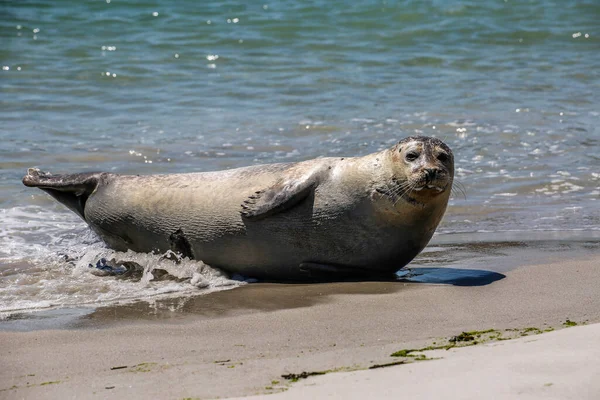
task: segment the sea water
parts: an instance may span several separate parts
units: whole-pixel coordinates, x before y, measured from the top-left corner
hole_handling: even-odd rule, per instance
[[[441,137],[455,152],[456,178],[465,189],[454,197],[433,241],[450,242],[482,238],[534,238],[549,232],[564,242],[581,237],[597,240],[600,235],[600,3],[595,0],[573,2],[532,0],[424,1],[199,1],[98,0],[49,2],[13,0],[0,2],[0,309],[6,315],[21,310],[110,303],[175,295],[189,295],[234,287],[244,282],[196,261],[178,260],[163,254],[116,253],[106,248],[78,217],[40,191],[23,187],[20,180],[30,166],[61,173],[95,170],[139,174],[209,171],[269,162],[298,161],[321,156],[353,156],[378,151],[411,134]],[[103,267],[107,264],[131,266],[124,275]]]

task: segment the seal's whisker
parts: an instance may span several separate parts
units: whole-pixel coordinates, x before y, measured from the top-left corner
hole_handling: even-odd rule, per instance
[[[389,196],[393,204],[395,205],[399,196],[400,189],[397,187],[395,187],[391,189],[389,193]]]
[[[386,183],[385,188],[385,194],[390,198],[392,202],[396,202],[395,201],[398,191],[398,187],[395,185],[391,185],[388,183]]]
[[[466,194],[466,190],[463,184],[459,181],[455,179],[453,183],[453,185],[451,189],[451,193],[453,197],[458,197],[458,195],[461,195],[466,201],[467,197]]]
[[[398,196],[396,200],[395,198],[394,205],[395,206],[400,199],[406,195],[410,196],[410,195],[414,190],[416,187],[416,183],[406,182],[402,183],[404,184],[398,186],[399,190],[398,191]]]
[[[392,193],[396,196],[406,187],[407,183],[405,182],[402,183],[397,185],[395,185],[392,189]]]
[[[388,183],[390,182],[386,182],[385,185],[385,187],[381,187],[379,190],[381,194],[382,193],[387,196],[392,198],[395,194],[395,190],[397,190]]]
[[[396,204],[403,194],[404,191],[410,186],[410,182],[403,182],[399,184],[394,185],[390,185],[389,181],[386,184],[386,190],[385,194],[389,196],[395,206]]]
[[[403,182],[400,184],[396,185],[393,189],[394,196],[396,196],[401,195],[402,192],[409,187],[410,187],[410,183],[408,182]]]

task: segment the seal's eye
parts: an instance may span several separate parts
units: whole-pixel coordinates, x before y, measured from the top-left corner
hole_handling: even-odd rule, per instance
[[[448,161],[449,157],[448,154],[444,153],[440,153],[437,157],[438,160],[442,162],[444,162]]]
[[[412,151],[408,153],[407,153],[405,157],[406,160],[410,162],[415,160],[419,157],[419,153]]]

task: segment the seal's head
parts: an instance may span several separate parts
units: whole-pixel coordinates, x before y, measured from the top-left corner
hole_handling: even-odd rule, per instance
[[[429,199],[443,195],[449,196],[454,176],[454,160],[452,151],[446,144],[436,138],[421,136],[413,136],[401,140],[392,150],[392,156],[394,167],[394,180],[402,189],[401,194],[408,199],[421,203]]]

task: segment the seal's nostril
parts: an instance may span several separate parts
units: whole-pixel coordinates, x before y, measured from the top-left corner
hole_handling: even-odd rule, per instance
[[[427,180],[430,181],[435,179],[437,175],[438,171],[438,169],[434,169],[428,168],[429,169],[425,169],[426,175]]]

